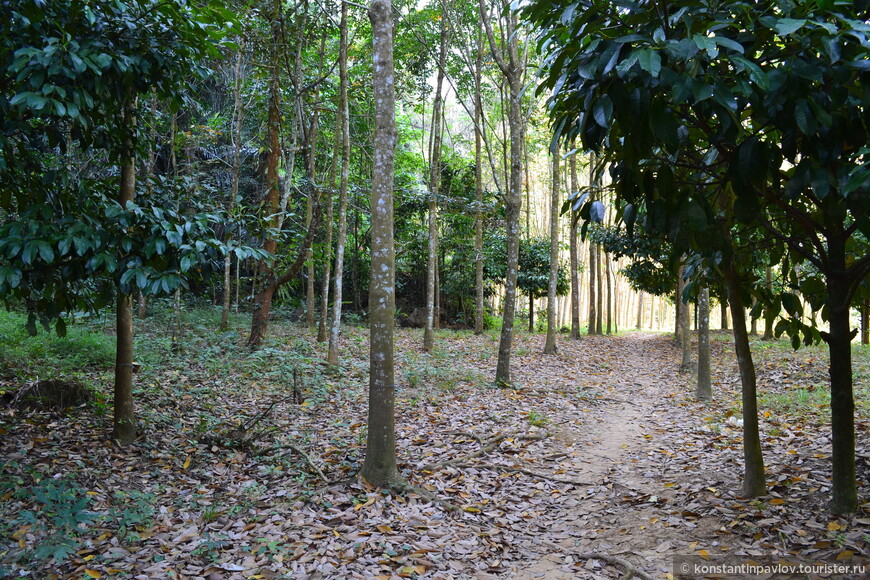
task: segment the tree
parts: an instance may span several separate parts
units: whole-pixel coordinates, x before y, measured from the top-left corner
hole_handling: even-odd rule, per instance
[[[764,231],[794,258],[811,263],[822,274],[824,292],[800,282],[796,287],[828,321],[829,331],[821,335],[829,346],[833,445],[831,509],[838,514],[853,511],[857,505],[854,453],[854,406],[852,386],[849,308],[857,286],[870,270],[870,255],[854,253],[870,222],[870,169],[867,158],[867,100],[863,95],[870,71],[866,65],[867,3],[801,2],[732,2],[697,11],[694,2],[670,2],[666,11],[651,11],[643,2],[625,2],[616,7],[598,0],[583,3],[561,24],[565,3],[533,3],[526,14],[546,27],[544,36],[554,54],[545,85],[555,90],[552,104],[558,135],[570,139],[579,133],[588,147],[599,147],[606,140],[618,161],[618,191],[626,208],[645,204],[654,221],[692,214],[695,227],[681,228],[680,243],[719,255],[735,325],[735,342],[742,365],[752,363],[741,324],[744,288],[734,261],[733,226]],[[778,303],[791,317],[777,324],[777,333],[788,332],[796,344],[814,339],[817,331],[801,321],[794,294],[783,294]],[[693,168],[696,188],[675,182],[672,167],[677,163]],[[740,369],[745,382],[753,379],[750,367]],[[755,403],[744,398],[744,413],[751,413]],[[744,384],[747,398],[754,397],[754,385]],[[573,47],[563,40],[580,38],[584,39]]]
[[[548,289],[547,334],[544,354],[555,354],[557,349],[556,340],[556,330],[557,287],[559,280],[559,225],[558,221],[561,202],[559,163],[559,149],[557,145],[551,153],[551,177],[550,222],[550,268]]]
[[[386,486],[400,481],[396,463],[394,405],[395,401],[394,354],[395,297],[395,254],[393,232],[393,206],[394,150],[396,142],[393,46],[392,4],[390,0],[372,0],[369,10],[373,39],[375,125],[372,188],[372,262],[370,288],[370,369],[367,446],[362,475],[374,486]]]
[[[218,45],[236,20],[230,12],[211,3],[188,4],[184,2],[147,0],[112,3],[46,2],[34,0],[18,3],[0,2],[0,15],[6,25],[0,39],[3,49],[0,149],[2,223],[0,227],[0,298],[19,297],[28,307],[28,329],[35,334],[37,320],[64,335],[68,314],[81,310],[93,312],[105,308],[115,293],[118,323],[115,386],[114,438],[127,444],[137,436],[132,394],[132,293],[169,293],[185,284],[188,271],[223,244],[208,236],[209,225],[220,220],[215,214],[187,217],[160,206],[135,205],[135,157],[142,145],[136,125],[138,97],[151,93],[176,107],[193,79],[204,75],[203,60],[219,56]],[[74,148],[101,153],[117,173],[108,178],[73,173],[59,161],[59,154],[71,155]],[[117,203],[109,192],[121,184]]]
[[[509,92],[509,104],[508,121],[510,138],[509,177],[505,195],[507,244],[507,271],[503,312],[503,319],[495,381],[496,385],[505,386],[511,385],[511,372],[510,363],[516,302],[519,249],[519,230],[522,205],[522,166],[524,134],[522,107],[524,63],[520,56],[519,43],[518,16],[510,11],[504,18],[504,31],[507,45],[499,49],[494,35],[488,8],[484,0],[479,0],[480,15],[492,54],[507,83]]]

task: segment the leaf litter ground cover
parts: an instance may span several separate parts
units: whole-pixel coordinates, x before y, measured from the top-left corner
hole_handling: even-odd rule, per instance
[[[446,502],[436,504],[419,494],[375,490],[356,475],[364,453],[368,346],[365,329],[345,328],[343,368],[335,372],[321,363],[322,348],[296,327],[274,325],[271,344],[253,354],[237,346],[238,337],[191,330],[184,351],[172,356],[155,329],[139,377],[138,407],[143,435],[136,444],[122,449],[107,439],[112,420],[101,401],[61,411],[7,407],[3,415],[0,484],[0,576],[43,578],[515,578],[569,578],[668,577],[673,554],[771,559],[787,556],[845,562],[863,561],[867,557],[870,513],[837,519],[828,514],[830,440],[824,396],[826,358],[821,348],[794,353],[781,344],[757,343],[763,438],[770,494],[752,501],[740,498],[741,449],[737,369],[726,334],[714,339],[714,403],[704,405],[692,400],[693,377],[679,374],[679,352],[668,335],[645,334],[560,340],[558,355],[542,356],[543,336],[519,335],[515,345],[515,389],[492,389],[497,336],[440,332],[433,354],[420,353],[420,331],[400,330],[397,336],[397,434],[400,468],[413,486]],[[860,495],[868,496],[867,393],[861,386],[858,425]],[[857,346],[856,385],[866,385],[867,352]],[[109,391],[110,373],[96,370],[90,379]],[[6,391],[22,378],[4,378]]]

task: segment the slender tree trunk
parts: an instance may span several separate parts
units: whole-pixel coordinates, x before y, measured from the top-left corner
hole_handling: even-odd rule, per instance
[[[396,140],[393,53],[392,5],[390,0],[373,0],[369,9],[373,38],[375,124],[372,190],[372,259],[369,308],[371,341],[368,430],[366,454],[361,474],[373,485],[381,487],[401,482],[396,461],[395,419],[394,340],[395,290],[393,220],[394,151]]]
[[[475,196],[477,203],[475,218],[475,334],[479,335],[483,333],[484,327],[484,313],[485,307],[484,284],[483,251],[483,207],[482,138],[483,124],[482,109],[482,77],[483,55],[484,48],[482,30],[478,30],[474,77],[475,94],[474,98],[475,138]]]
[[[138,294],[138,303],[137,316],[139,319],[143,319],[147,317],[147,296],[140,291]]]
[[[534,297],[530,295],[528,298],[529,302],[529,325],[528,330],[530,334],[535,334],[535,312]]]
[[[132,296],[118,290],[116,313],[116,359],[115,364],[113,438],[119,443],[124,445],[134,442],[137,434],[136,420],[133,402],[133,331]],[[136,183],[135,176],[135,160],[132,137],[128,137],[122,159],[119,198],[120,206],[125,207],[134,200]],[[123,123],[124,128],[132,133],[136,124],[133,96],[125,107]]]
[[[547,325],[548,324],[546,341],[544,350],[544,354],[555,354],[557,350],[556,338],[557,334],[557,289],[559,269],[559,225],[560,193],[560,173],[559,162],[560,150],[557,143],[552,152],[552,171],[550,209],[550,266],[548,296]]]
[[[685,266],[681,263],[678,270],[678,288],[676,298],[679,306],[678,313],[678,328],[679,344],[681,348],[682,356],[680,368],[680,372],[691,372],[694,368],[692,357],[690,325],[690,309],[688,304],[682,301],[687,283],[684,278],[685,272]]]
[[[241,131],[244,111],[242,106],[241,91],[241,77],[242,61],[244,46],[243,39],[240,39],[234,67],[234,76],[233,95],[234,101],[232,125],[232,142],[233,147],[231,173],[231,182],[230,193],[227,206],[228,213],[232,215],[235,209],[238,194],[241,165]],[[232,283],[231,270],[232,252],[227,252],[224,261],[223,303],[220,326],[220,331],[226,331],[229,326],[229,314],[231,301]],[[229,242],[233,236],[229,232],[224,240]]]
[[[757,322],[758,318],[753,314],[757,301],[757,300],[753,295],[750,311],[750,320],[751,318],[750,327],[750,335],[757,336],[758,334]]]
[[[860,311],[861,327],[861,344],[870,344],[870,298],[864,298],[861,303]]]
[[[707,401],[712,399],[712,390],[710,368],[710,347],[709,324],[710,313],[709,302],[709,289],[705,284],[700,291],[698,301],[698,371],[696,395],[698,399]]]
[[[764,333],[762,339],[768,341],[773,340],[774,336],[773,330],[774,328],[774,321],[775,317],[769,313],[765,313],[765,318],[764,316],[765,324]],[[773,291],[772,267],[766,267],[766,287],[768,295],[772,295]]]
[[[604,253],[600,244],[596,244],[596,263],[595,261],[597,290],[596,294],[597,302],[597,307],[596,334],[603,335],[603,327],[605,315],[604,300],[604,285],[602,267],[601,263],[602,259],[606,258],[606,254]]]
[[[329,302],[331,277],[332,273],[333,243],[334,199],[336,175],[338,165],[337,161],[342,151],[342,132],[343,132],[340,109],[337,113],[336,126],[334,133],[334,143],[332,157],[327,175],[327,191],[325,197],[327,208],[326,228],[324,246],[324,260],[320,291],[320,314],[318,324],[318,332],[317,339],[319,343],[328,341],[329,315]]]
[[[642,291],[638,293],[637,307],[636,326],[636,330],[642,330],[643,316],[644,296],[644,292]]]
[[[580,337],[580,303],[581,283],[579,271],[579,263],[578,230],[577,221],[571,217],[569,233],[569,245],[571,284],[571,332],[570,336],[575,339]],[[571,154],[569,163],[571,183],[571,193],[579,191],[579,182],[576,158],[578,153]]]
[[[729,330],[728,315],[728,306],[727,299],[722,299],[720,303],[720,326],[722,330]]]
[[[612,333],[613,307],[613,288],[611,272],[611,260],[609,255],[605,252],[603,255],[605,264],[606,288],[606,334],[611,335]]]
[[[589,319],[587,333],[591,335],[597,334],[598,315],[597,304],[597,270],[596,266],[598,261],[597,252],[597,244],[590,242],[589,247]]]
[[[347,222],[348,189],[350,154],[348,83],[347,59],[348,37],[348,4],[343,2],[341,8],[339,71],[339,113],[342,144],[340,180],[339,191],[338,226],[335,261],[333,312],[327,360],[328,364],[335,366],[339,363],[338,351],[342,310],[343,277]]]
[[[732,258],[728,257],[725,267],[725,279],[733,322],[735,347],[742,386],[744,470],[743,497],[756,497],[766,493],[766,486],[758,423],[757,392],[755,369],[746,328],[745,309],[741,295],[740,283]]]
[[[424,332],[423,352],[431,352],[434,341],[434,330],[438,313],[436,307],[438,256],[438,226],[437,222],[438,198],[440,191],[442,135],[443,122],[442,117],[442,108],[443,104],[442,89],[445,76],[445,69],[447,49],[447,17],[441,17],[441,24],[438,69],[433,107],[432,137],[431,142],[432,146],[430,154],[428,232],[429,236],[428,244],[427,291],[427,314]]]
[[[510,101],[508,119],[510,130],[510,178],[505,200],[506,208],[507,270],[502,328],[495,381],[497,385],[506,386],[511,384],[511,372],[510,363],[515,313],[516,308],[520,218],[522,207],[522,156],[524,136],[522,109],[523,79],[524,66],[520,60],[516,12],[509,12],[504,16],[507,38],[506,54],[499,52],[492,30],[491,21],[484,0],[479,0],[481,20],[486,32],[492,54],[508,83],[510,91]]]

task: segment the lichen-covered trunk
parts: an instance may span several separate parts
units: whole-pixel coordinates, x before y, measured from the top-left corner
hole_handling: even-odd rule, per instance
[[[710,370],[710,346],[709,323],[710,314],[709,303],[709,289],[705,284],[700,291],[698,299],[698,371],[697,378],[696,395],[698,399],[707,401],[712,399],[712,390]]]
[[[733,323],[735,348],[742,387],[742,401],[744,468],[744,478],[742,494],[746,497],[756,497],[766,493],[766,486],[758,423],[757,394],[756,376],[746,326],[745,309],[741,295],[740,283],[732,258],[728,257],[725,267],[725,279]]]
[[[560,189],[559,148],[556,144],[552,153],[552,169],[550,208],[550,264],[547,313],[547,336],[544,350],[544,354],[555,354],[557,350],[556,338],[557,324],[557,291],[559,267],[559,229]]]
[[[396,450],[394,406],[395,402],[395,383],[394,376],[395,256],[393,232],[393,201],[394,149],[396,141],[393,52],[392,7],[390,0],[373,0],[369,9],[369,17],[372,25],[374,70],[373,81],[375,121],[371,209],[372,213],[371,272],[369,304],[370,312],[370,372],[367,445],[362,474],[374,486],[386,486],[400,482],[396,462]]]
[[[135,440],[137,433],[132,390],[133,376],[133,303],[131,294],[125,294],[118,290],[116,316],[116,356],[114,378],[114,400],[113,437],[119,444],[128,444]],[[135,158],[133,152],[132,138],[128,138],[122,160],[120,181],[119,202],[125,208],[128,202],[133,202],[135,195]],[[123,122],[125,129],[132,133],[136,122],[132,99],[125,109]]]

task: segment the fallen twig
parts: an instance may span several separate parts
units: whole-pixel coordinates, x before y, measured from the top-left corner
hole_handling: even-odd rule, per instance
[[[258,451],[256,455],[269,455],[277,451],[287,449],[292,451],[304,459],[315,472],[320,479],[329,485],[330,481],[323,472],[303,450],[296,446],[291,444],[285,444],[272,447]]]

